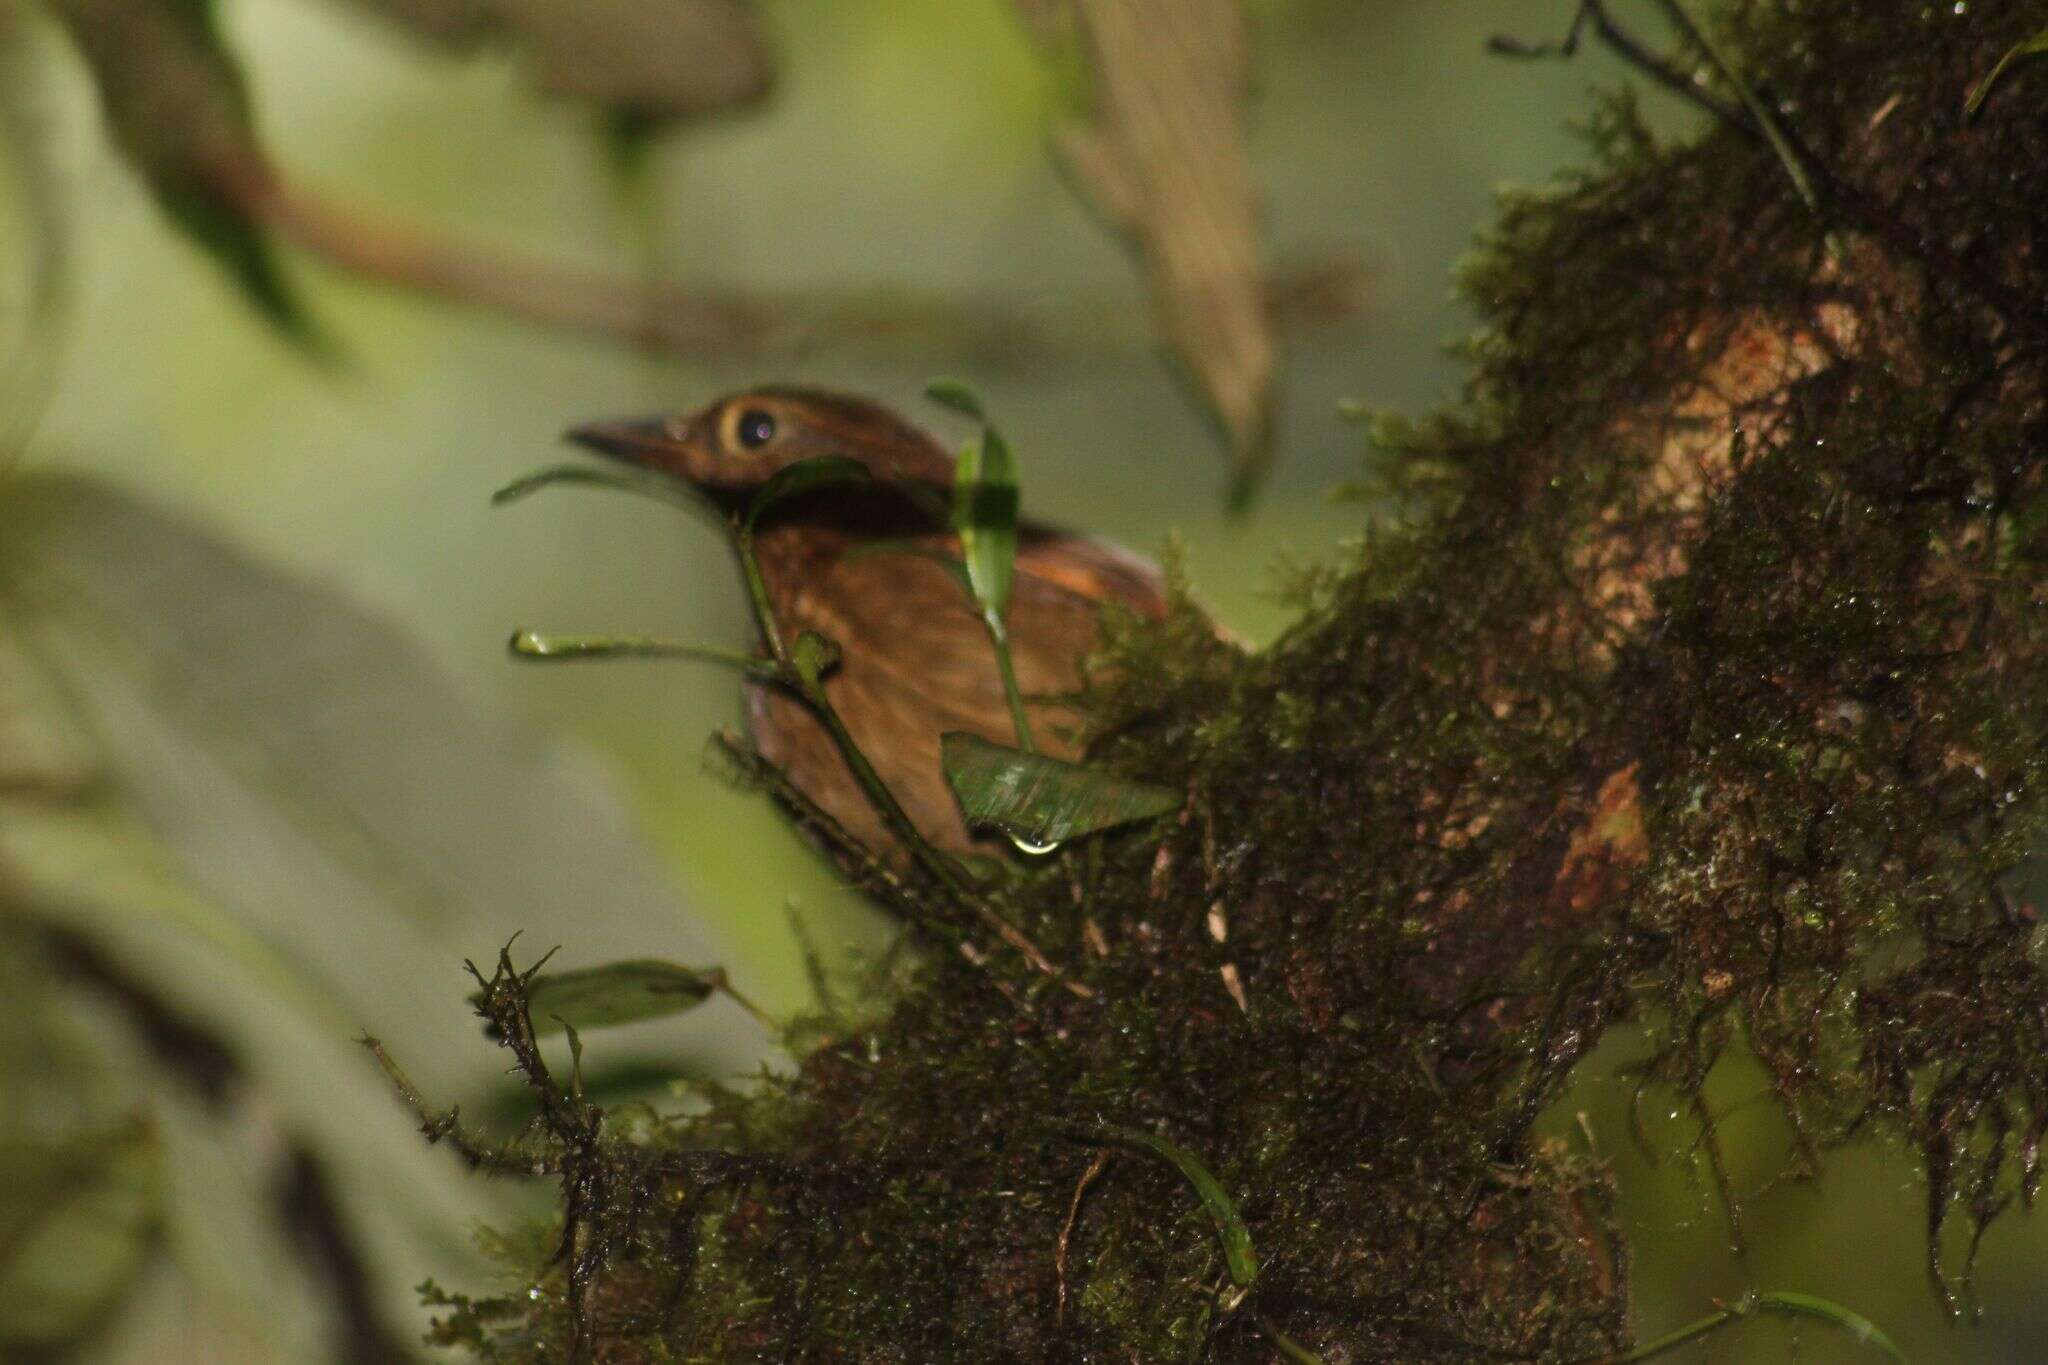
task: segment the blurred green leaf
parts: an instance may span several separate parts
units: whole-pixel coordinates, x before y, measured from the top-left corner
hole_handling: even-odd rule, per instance
[[[964,447],[957,461],[954,487],[953,526],[960,539],[966,571],[975,598],[985,616],[999,622],[1007,615],[1017,548],[1020,495],[1014,457],[997,429],[985,426],[981,439]]]
[[[624,108],[608,111],[602,120],[600,132],[607,163],[622,192],[621,202],[630,215],[640,217],[654,212],[646,197],[653,155],[662,127],[659,121],[637,110]]]
[[[318,1359],[322,1322],[316,1296],[283,1236],[258,1134],[286,1131],[319,1160],[372,1259],[370,1292],[403,1334],[418,1312],[410,1287],[426,1272],[459,1279],[477,1273],[466,1230],[478,1220],[504,1221],[521,1195],[500,1184],[452,1179],[448,1154],[421,1143],[413,1121],[350,1040],[368,1025],[421,1057],[421,1084],[453,1101],[483,1092],[499,1070],[490,1048],[463,1054],[444,1045],[473,1028],[458,985],[460,960],[520,929],[545,930],[573,914],[578,948],[600,961],[669,953],[716,960],[617,800],[595,774],[457,687],[416,641],[334,590],[258,563],[172,516],[86,480],[27,476],[0,487],[0,664],[26,670],[35,686],[5,688],[0,703],[25,706],[32,726],[78,736],[94,780],[51,798],[0,794],[0,885],[38,919],[91,942],[135,984],[235,1054],[262,1120],[197,1104],[145,1054],[121,1054],[120,1085],[164,1120],[173,1247],[206,1321],[260,1323],[268,1359]],[[704,1066],[728,1072],[755,1059],[754,1030],[722,1016],[693,1050]],[[615,1044],[615,1063],[675,1054],[673,1036]],[[0,1039],[10,1035],[11,994],[0,979]]]
[[[59,1145],[15,1141],[0,1144],[0,1271],[0,1353],[54,1350],[77,1345],[103,1328],[117,1304],[127,1295],[156,1246],[163,1219],[165,1191],[160,1145],[153,1125],[139,1117],[109,1132],[81,1135]]]
[[[73,224],[59,166],[61,155],[47,131],[54,120],[55,73],[39,58],[26,7],[0,5],[0,240],[21,242],[0,273],[0,471],[10,467],[46,408],[50,397],[70,298]]]
[[[286,279],[250,203],[269,191],[271,172],[252,122],[244,81],[236,59],[219,35],[210,0],[52,0],[51,10],[66,24],[94,81],[110,132],[124,157],[142,177],[173,224],[221,264],[249,302],[286,337],[315,351],[328,348]]]
[[[829,455],[798,460],[776,472],[754,496],[744,513],[744,523],[750,530],[766,512],[784,500],[827,487],[872,483],[873,475],[865,465],[847,456]]]
[[[598,903],[578,912],[581,949],[631,957],[673,939],[686,915],[614,797],[535,734],[463,694],[426,650],[390,623],[329,588],[257,563],[174,517],[85,479],[19,479],[0,494],[0,614],[79,707],[122,794],[225,900],[245,908],[323,972],[345,977],[370,1000],[392,1001],[391,969],[446,970],[484,942],[555,923],[567,907]],[[377,933],[392,934],[383,964],[364,954]],[[633,925],[636,945],[591,940]],[[460,1001],[451,991],[445,1023],[461,1021]]]
[[[2015,63],[2048,52],[2048,28],[2039,32],[2017,44],[2005,53],[1967,98],[1965,111],[1966,117],[1975,116],[2009,67]]]
[[[49,679],[22,648],[23,641],[0,633],[0,796],[26,796],[62,799],[87,793],[104,773],[94,746]]]
[[[954,731],[942,737],[942,768],[970,827],[993,827],[1015,839],[1041,846],[1171,812],[1180,808],[1184,796],[1175,789],[1124,778],[1103,770],[998,745],[968,732]]]
[[[942,377],[929,382],[924,391],[927,398],[945,408],[978,422],[986,422],[985,412],[978,396],[972,388],[963,381],[947,377]]]
[[[681,1013],[704,1003],[716,990],[723,973],[719,968],[699,969],[654,959],[639,959],[568,971],[544,972],[528,986],[528,1011],[537,1036],[562,1031],[565,1025],[573,1029],[603,1028]],[[472,1006],[482,1005],[481,992],[470,995]]]

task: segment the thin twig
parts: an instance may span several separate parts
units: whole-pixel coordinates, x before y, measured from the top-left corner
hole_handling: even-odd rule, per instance
[[[785,1027],[765,1010],[733,986],[729,975],[723,967],[719,967],[706,974],[713,989],[725,995],[758,1023],[773,1034],[781,1035]]]
[[[287,179],[271,168],[238,163],[215,172],[214,183],[238,208],[290,244],[360,278],[566,331],[602,336],[640,349],[693,357],[791,356],[832,345],[905,353],[939,353],[992,366],[1044,357],[1137,352],[1154,344],[1127,302],[1088,295],[1051,308],[1004,297],[960,297],[911,288],[883,287],[835,293],[813,289],[787,297],[679,285],[577,268],[436,233],[430,229],[374,216]],[[1277,322],[1304,328],[1338,324],[1356,315],[1365,295],[1356,261],[1332,258],[1272,276],[1266,290]]]
[[[957,928],[934,916],[941,913],[917,886],[902,877],[820,805],[815,802],[782,771],[730,731],[721,731],[713,739],[722,751],[796,815],[798,820],[812,827],[836,853],[855,864],[849,870],[857,880],[916,913],[914,923],[950,941],[967,962],[982,967],[986,960],[970,941],[958,936]]]
[[[1088,1188],[1106,1166],[1110,1158],[1110,1149],[1103,1148],[1098,1150],[1076,1185],[1067,1214],[1057,1240],[1055,1258],[1056,1284],[1056,1324],[1063,1324],[1068,1294],[1066,1271],[1072,1234],[1076,1226],[1081,1203]]]
[[[1670,23],[1701,51],[1735,92],[1761,135],[1778,157],[1795,189],[1817,218],[1824,218],[1822,202],[1806,163],[1802,149],[1797,147],[1736,64],[1722,53],[1709,34],[1696,23],[1677,0],[1657,0]]]
[[[1531,44],[1500,34],[1489,40],[1489,49],[1501,55],[1525,58],[1562,57],[1568,59],[1576,55],[1583,25],[1590,21],[1597,36],[1633,67],[1659,85],[1719,119],[1755,133],[1741,106],[1724,102],[1679,69],[1663,60],[1610,17],[1601,0],[1583,0],[1564,39],[1557,44]]]
[[[460,1126],[458,1109],[452,1107],[444,1113],[437,1112],[376,1038],[366,1034],[358,1040],[375,1058],[398,1093],[419,1119],[422,1131],[431,1144],[445,1140],[472,1168],[502,1170],[535,1177],[561,1174],[561,1165],[555,1158],[523,1153],[510,1143],[495,1151],[465,1132]]]

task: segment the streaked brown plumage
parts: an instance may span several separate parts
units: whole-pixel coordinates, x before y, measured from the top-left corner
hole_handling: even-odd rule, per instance
[[[893,413],[862,399],[802,388],[770,387],[736,393],[686,417],[580,427],[571,437],[599,451],[673,475],[724,507],[742,507],[773,473],[798,459],[845,455],[865,464],[882,483],[871,489],[828,488],[790,500],[766,513],[755,546],[772,605],[787,638],[811,629],[840,645],[841,661],[824,688],[857,742],[922,834],[939,847],[957,852],[992,851],[998,845],[969,836],[940,768],[940,734],[963,729],[1009,745],[1016,741],[989,637],[957,579],[922,551],[959,554],[942,511],[952,483],[953,461],[933,438]],[[1108,544],[1027,522],[1022,525],[1008,626],[1019,685],[1028,698],[1055,698],[1080,686],[1082,661],[1097,644],[1100,607],[1114,600],[1155,619],[1167,609],[1164,585],[1155,565]],[[807,796],[869,846],[900,864],[906,858],[816,718],[799,700],[772,685],[749,685],[749,716],[756,744]],[[1026,706],[1039,748],[1059,757],[1078,757],[1073,715],[1056,701],[1034,700]]]

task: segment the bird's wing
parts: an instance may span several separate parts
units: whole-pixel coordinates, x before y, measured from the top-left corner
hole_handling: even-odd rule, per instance
[[[1020,524],[1017,572],[1057,586],[1095,603],[1117,601],[1153,620],[1164,618],[1168,605],[1167,586],[1157,563],[1112,543],[1079,537],[1053,527],[1027,521]]]

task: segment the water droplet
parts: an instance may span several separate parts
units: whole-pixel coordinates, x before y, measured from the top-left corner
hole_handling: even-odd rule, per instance
[[[1042,844],[1034,843],[1020,837],[1012,835],[1009,840],[1020,851],[1028,855],[1039,856],[1047,854],[1057,849],[1061,841],[1056,840]]]

